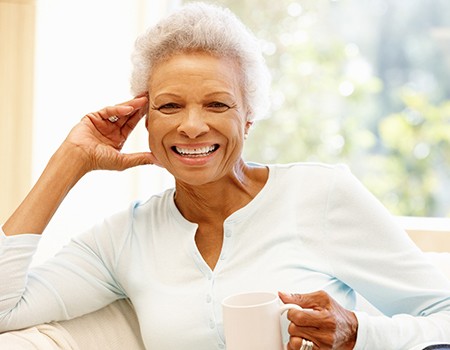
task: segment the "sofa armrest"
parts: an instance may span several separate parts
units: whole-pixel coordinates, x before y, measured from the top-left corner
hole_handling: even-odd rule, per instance
[[[22,330],[7,332],[0,335],[0,339],[1,349],[28,350],[96,350],[100,349],[117,350],[129,349],[138,350],[145,350],[142,340],[138,321],[131,302],[127,299],[118,300],[103,308],[94,312],[70,320],[39,325]]]
[[[139,350],[145,350],[140,331],[138,320],[131,302],[127,299],[118,300],[107,306],[97,311],[71,320],[59,322],[59,326],[69,333],[74,342],[83,350],[105,349],[112,350],[134,349]]]

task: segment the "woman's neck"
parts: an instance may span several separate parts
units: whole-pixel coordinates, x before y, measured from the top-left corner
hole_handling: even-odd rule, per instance
[[[221,223],[234,212],[248,204],[260,191],[264,186],[268,177],[268,168],[257,166],[253,167],[241,162],[235,167],[233,172],[215,182],[196,186],[178,182],[176,184],[175,203],[182,214],[187,220],[197,223]]]

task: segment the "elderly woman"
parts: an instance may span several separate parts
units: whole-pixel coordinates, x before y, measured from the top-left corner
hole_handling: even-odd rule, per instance
[[[253,120],[267,110],[268,73],[254,37],[228,10],[204,4],[193,4],[182,8],[137,39],[132,85],[136,98],[85,116],[56,151],[34,188],[4,226],[0,241],[0,332],[55,320],[68,319],[91,312],[121,298],[130,298],[135,307],[146,347],[153,350],[185,349],[200,350],[222,349],[226,348],[221,319],[221,301],[230,294],[251,290],[279,291],[282,301],[300,305],[308,310],[290,310],[288,349],[405,349],[429,340],[450,342],[450,282],[432,267],[387,212],[344,167],[315,164],[263,165],[244,162],[241,151]],[[30,269],[29,264],[42,232],[67,193],[87,173],[97,169],[120,170],[143,164],[157,164],[175,176],[175,188],[130,206],[129,210],[113,215],[75,239],[55,257],[43,265]],[[127,138],[144,115],[151,152],[124,154],[119,151]],[[355,310],[355,292],[362,294],[384,314],[376,317]]]

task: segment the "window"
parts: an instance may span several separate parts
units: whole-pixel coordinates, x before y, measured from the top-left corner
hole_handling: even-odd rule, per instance
[[[136,37],[177,3],[170,1],[134,0],[130,1],[90,0],[75,0],[69,1],[48,0],[36,2],[36,30],[35,99],[33,137],[33,180],[37,179],[51,156],[64,139],[72,127],[87,113],[109,105],[119,103],[131,98],[129,79],[131,71],[131,55]],[[172,184],[172,179],[162,170],[154,166],[144,166],[121,172],[93,172],[84,177],[67,197],[48,226],[35,257],[35,263],[44,260],[54,253],[73,236],[90,227],[103,218],[127,207],[133,200],[144,199]],[[147,135],[142,122],[125,145],[124,152],[148,150]]]
[[[318,161],[348,163],[354,172],[394,214],[420,216],[450,216],[450,102],[450,82],[447,78],[450,70],[450,19],[444,15],[450,10],[450,3],[443,0],[376,0],[311,0],[307,1],[221,0],[223,4],[231,8],[261,39],[265,56],[273,74],[272,117],[258,122],[248,139],[245,157],[249,160],[265,162]],[[35,70],[34,83],[33,152],[32,156],[33,180],[37,178],[51,155],[70,129],[85,113],[129,97],[130,54],[136,36],[170,9],[178,4],[177,0],[152,1],[134,0],[125,2],[104,0],[94,1],[86,0],[68,1],[48,0],[36,2]],[[105,172],[89,174],[68,197],[50,224],[39,248],[36,261],[40,261],[59,249],[71,235],[78,233],[112,212],[123,209],[132,199],[144,198],[173,184],[171,177],[156,167],[140,167],[123,173]],[[147,147],[146,134],[142,126],[128,143],[125,151],[143,150]],[[19,146],[29,141],[29,130],[22,126],[23,135],[14,138]],[[15,19],[5,12],[22,29],[35,24],[32,19]],[[29,145],[21,151],[28,164]],[[3,140],[12,134],[3,129]],[[10,50],[7,39],[1,43]],[[16,7],[28,1],[17,1]],[[10,2],[1,2],[5,6],[10,6]]]
[[[35,11],[33,0],[13,1],[0,0],[0,113],[3,117],[0,129],[0,157],[1,161],[0,182],[0,222],[4,222],[28,191],[30,186],[31,168],[31,124],[33,85],[32,73],[33,69],[33,56],[34,40],[33,36]]]
[[[339,0],[281,0],[276,2],[267,0],[224,0],[215,2],[227,6],[249,26],[260,40],[273,77],[272,117],[258,122],[251,133],[246,146],[246,159],[261,162],[294,162],[298,161],[343,162],[348,164],[356,175],[394,214],[418,216],[450,216],[450,45],[450,3],[444,0]]]

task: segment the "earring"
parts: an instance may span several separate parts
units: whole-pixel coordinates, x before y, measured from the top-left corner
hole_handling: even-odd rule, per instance
[[[245,133],[244,135],[244,139],[245,141],[248,137],[248,133]]]

